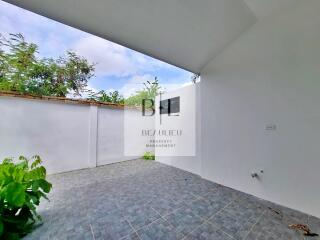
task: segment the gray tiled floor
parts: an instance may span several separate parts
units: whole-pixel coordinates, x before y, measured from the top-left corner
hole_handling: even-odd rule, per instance
[[[203,240],[268,239],[280,240],[297,239],[320,239],[320,238],[306,238],[303,234],[288,228],[288,224],[297,223],[307,224],[315,231],[320,232],[320,220],[316,218],[258,199],[254,197],[205,180],[193,174],[152,161],[136,160],[90,169],[49,176],[54,187],[49,196],[52,201],[43,203],[39,209],[39,213],[43,216],[44,224],[35,229],[26,239],[95,239],[151,240],[198,239]]]

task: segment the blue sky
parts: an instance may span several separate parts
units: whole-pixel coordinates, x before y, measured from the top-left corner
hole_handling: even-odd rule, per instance
[[[0,0],[0,33],[5,35],[11,33],[22,33],[28,42],[36,43],[39,47],[39,57],[57,57],[62,55],[68,50],[74,51],[78,54],[86,58],[91,62],[96,64],[96,68],[95,77],[90,80],[88,88],[95,90],[119,90],[123,95],[127,96],[132,94],[138,89],[142,87],[142,83],[157,76],[162,86],[167,90],[190,84],[191,73],[186,71],[119,45],[73,28],[41,16],[4,2]]]

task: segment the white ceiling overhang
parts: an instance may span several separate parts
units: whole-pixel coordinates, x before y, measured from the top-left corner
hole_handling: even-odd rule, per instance
[[[53,0],[5,0],[8,2],[60,22],[85,31],[122,45],[169,63],[193,72],[198,73],[213,58],[244,31],[257,21],[257,17],[253,10],[258,9],[260,16],[267,13],[260,8],[259,2],[268,2],[264,0]],[[272,2],[283,1],[288,2],[293,0],[267,0]]]

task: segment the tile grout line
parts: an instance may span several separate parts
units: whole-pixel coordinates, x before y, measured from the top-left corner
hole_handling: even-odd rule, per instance
[[[91,224],[89,224],[91,232],[93,239],[94,240],[95,240],[95,237],[93,229]]]
[[[243,239],[244,240],[246,240],[249,235],[252,231],[253,229],[256,225],[262,218],[266,212],[268,210],[264,210],[262,214],[261,215],[253,225],[250,229],[247,234]]]
[[[224,233],[232,239],[236,239],[228,233],[227,233],[224,231],[218,226],[213,222],[210,221],[211,218],[215,216],[221,212],[230,205],[234,202],[235,202],[237,198],[234,199],[224,207],[210,217],[206,220],[205,220],[206,222],[211,224],[216,227],[216,228]]]
[[[214,216],[215,216],[221,212],[226,208],[233,203],[238,199],[241,197],[238,197],[240,196],[236,197],[232,200],[229,203],[214,214],[208,218],[207,219],[202,217],[195,213],[194,214],[201,218],[203,221],[204,219],[204,223],[201,224],[187,234],[182,239],[182,240],[184,239],[190,234],[195,231],[204,224],[207,223],[211,224],[218,230],[222,232],[228,236],[232,239],[236,239],[233,236],[228,233],[224,231],[218,226],[214,223],[209,220]],[[254,227],[260,220],[264,214],[266,210],[264,211],[263,211],[261,215],[258,219],[253,225],[251,229],[250,229],[248,233],[245,237],[244,240],[245,240],[251,231]],[[202,199],[208,202],[209,200],[201,196],[200,195],[199,199]]]
[[[231,201],[225,206],[214,214],[208,218],[209,223],[210,221],[210,219],[214,216],[220,213],[221,212],[235,201],[237,199],[235,199]]]
[[[212,224],[214,226],[219,230],[226,234],[228,236],[232,239],[234,239],[234,237],[227,233],[222,230],[218,226],[211,222],[210,221],[209,219],[218,214],[234,202],[237,198],[235,198],[232,200],[222,208],[218,211],[212,215],[208,218],[204,218],[197,214],[198,213],[193,213],[202,220],[204,221],[204,222],[188,233],[180,240],[184,240],[186,237],[206,223]],[[209,200],[201,196],[200,195],[198,199],[202,199],[208,202]]]
[[[189,194],[193,195],[196,199],[191,202],[193,202],[201,199],[205,199],[200,195],[197,195],[192,193]]]
[[[164,216],[170,215],[169,214],[162,216],[157,210],[152,207],[150,208],[153,209],[158,215],[159,213],[160,218],[165,221],[169,223],[170,225],[171,226],[172,226],[165,218]],[[173,211],[170,213],[170,214],[176,211],[177,210],[179,210],[177,209]]]
[[[161,219],[167,222],[167,220],[162,217],[160,213],[151,207],[151,209],[155,211],[160,217],[149,223],[143,226],[139,227],[136,231],[138,231],[142,229],[147,228],[152,224],[156,222],[160,219]]]
[[[174,210],[163,215],[158,212],[157,210],[152,207],[151,208],[161,216],[161,219],[162,217],[165,221],[166,220],[165,217],[179,210],[185,206],[184,204],[183,206],[181,206],[178,208],[174,209]]]
[[[233,203],[238,199],[241,197],[239,196],[235,198],[232,201],[219,211],[211,216],[207,221],[208,222],[215,226],[221,231],[226,234],[233,239],[235,239],[235,238],[221,229],[214,223],[210,221],[210,219],[221,212],[226,208]],[[254,223],[251,229],[250,229],[248,233],[243,239],[244,240],[246,239],[252,230],[254,226],[258,223],[265,213],[266,211],[267,210],[263,211],[261,215],[257,220],[255,224]]]
[[[127,218],[126,221],[128,222],[130,226],[134,231],[140,240],[141,240],[141,238],[137,231],[132,225],[130,222],[130,220],[129,222]],[[129,236],[130,236],[130,234],[126,235]],[[125,237],[126,237],[127,236],[125,236]],[[123,238],[124,238],[124,237],[123,236]]]
[[[222,230],[217,226],[211,222],[210,223],[209,219],[223,210],[236,200],[236,199],[231,200],[228,204],[211,216],[207,219],[204,218],[195,213],[194,214],[202,220],[203,220],[203,223],[196,227],[192,230],[186,234],[185,235],[181,240],[185,239],[188,235],[196,230],[201,226],[206,223],[209,223],[216,227],[216,228],[224,233],[232,239],[234,239],[233,236],[230,235]],[[168,220],[163,217],[166,216],[167,216],[175,212],[183,207],[183,206],[163,216],[156,210],[155,209],[151,207],[151,208],[159,214],[163,220],[167,222],[170,226],[174,227],[171,223],[167,221]],[[148,227],[151,223],[148,225],[147,225]],[[158,218],[156,221],[159,220]],[[182,232],[179,233],[183,234]]]
[[[194,215],[203,221],[203,223],[202,223],[194,228],[194,229],[190,231],[186,234],[185,235],[181,240],[185,239],[191,232],[193,232],[201,226],[206,222],[206,220],[202,218],[202,217],[197,214],[193,212],[193,214],[196,214]]]
[[[182,233],[177,231],[173,228],[176,228],[166,219],[165,218],[165,217],[161,215],[158,211],[151,207],[151,208],[159,214],[163,220],[169,224],[173,229],[171,229],[177,233],[181,233],[182,235]],[[165,215],[166,216],[167,216],[178,210],[182,208],[183,206],[179,208],[174,210],[174,211],[171,212]]]
[[[215,224],[209,221],[210,218],[212,217],[229,205],[228,203],[224,208],[220,210],[207,219],[202,217],[195,213],[194,214],[202,220],[203,220],[203,223],[196,227],[191,231],[184,236],[181,240],[183,240],[189,235],[193,232],[197,230],[199,228],[206,223],[209,224],[210,224],[216,227],[216,229],[221,231],[231,238],[232,239],[234,239],[234,237],[227,233],[222,230]]]
[[[235,239],[233,236],[223,230],[218,226],[214,223],[213,223],[208,220],[206,220],[206,222],[212,225],[222,232],[228,236],[232,239]]]
[[[151,210],[152,208],[160,217],[146,225],[141,227],[137,230],[131,226],[131,224],[129,223],[132,228],[133,228],[135,231],[138,236],[140,240],[142,240],[139,234],[138,233],[139,230],[148,228],[149,226],[158,221],[161,219],[166,222],[172,227],[173,227],[160,213],[153,208],[151,206]],[[127,234],[126,236],[125,236],[122,238],[120,239],[122,239],[128,236]]]
[[[205,220],[204,222],[191,231],[182,238],[181,240],[185,240],[188,236],[199,228],[207,222]]]

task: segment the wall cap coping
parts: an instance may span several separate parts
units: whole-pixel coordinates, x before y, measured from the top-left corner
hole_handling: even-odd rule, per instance
[[[75,104],[91,106],[97,106],[113,108],[118,109],[124,109],[125,106],[123,104],[119,104],[106,102],[100,102],[92,100],[81,99],[69,98],[65,97],[47,96],[42,96],[30,94],[23,94],[18,92],[12,91],[0,91],[0,97],[14,97],[26,99],[30,99],[48,101],[53,101],[68,104]]]

